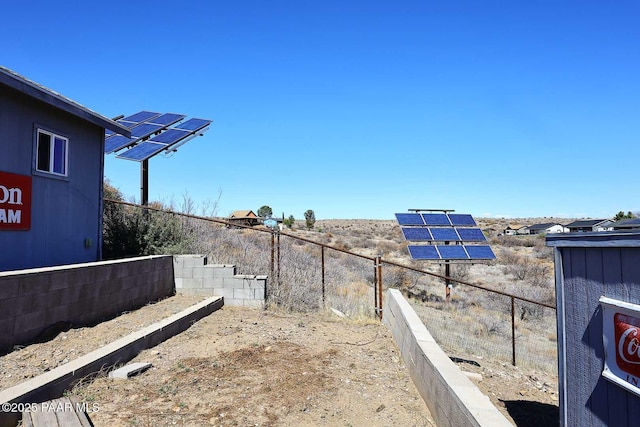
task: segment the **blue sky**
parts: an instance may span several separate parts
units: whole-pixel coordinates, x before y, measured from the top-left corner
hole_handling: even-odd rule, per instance
[[[620,210],[640,211],[638,177],[640,86],[640,3],[629,1],[347,1],[208,1],[179,3],[164,1],[22,1],[3,4],[3,24],[0,28],[1,64],[108,117],[145,110],[182,113],[215,121],[208,132],[184,145],[170,158],[155,156],[150,162],[149,199],[180,202],[186,194],[198,204],[220,197],[217,215],[268,205],[278,214],[302,219],[306,209],[313,209],[318,219],[343,218],[393,219],[393,213],[413,208],[451,209],[476,216],[507,217],[551,216],[574,217],[610,217]],[[139,199],[140,164],[110,156],[105,158],[105,176],[128,197]]]

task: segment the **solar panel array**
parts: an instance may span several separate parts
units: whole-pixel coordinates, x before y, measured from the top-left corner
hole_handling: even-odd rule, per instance
[[[480,245],[476,243],[486,242],[486,237],[470,214],[437,213],[427,212],[429,213],[399,213],[395,214],[405,239],[410,242],[429,243],[417,245],[408,245],[409,253],[413,259],[422,260],[489,260],[497,258],[489,245]]]
[[[203,132],[211,124],[211,120],[192,118],[183,122],[187,115],[172,113],[160,113],[148,111],[142,111],[115,121],[130,129],[132,137],[128,138],[107,130],[105,136],[105,153],[109,154],[127,148],[116,157],[140,162],[146,160],[162,151],[174,146],[179,143],[183,143],[196,136],[199,132]]]

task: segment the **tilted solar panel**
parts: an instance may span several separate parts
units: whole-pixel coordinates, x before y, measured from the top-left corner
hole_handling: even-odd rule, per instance
[[[439,228],[431,227],[430,231],[433,237],[433,240],[438,241],[460,241],[460,238],[456,232],[455,228]]]
[[[438,259],[440,258],[435,246],[428,246],[424,245],[420,246],[416,245],[409,245],[408,249],[412,258],[415,259]]]
[[[442,226],[450,226],[451,224],[446,214],[432,213],[423,213],[422,216],[424,220],[427,225]]]
[[[467,214],[454,214],[450,213],[448,216],[454,226],[475,226],[477,225],[475,221],[471,215]]]
[[[421,215],[417,213],[396,213],[395,215],[399,224],[402,225],[425,225]]]
[[[411,241],[429,241],[433,240],[428,228],[414,227],[402,227],[401,229],[406,240]]]
[[[469,255],[469,258],[473,260],[483,260],[496,259],[496,257],[492,250],[490,246],[486,245],[466,245],[466,249]]]
[[[127,138],[123,136],[118,134],[114,134],[105,140],[105,153],[109,154],[113,152],[117,151],[133,143],[137,139],[133,138]]]
[[[483,232],[478,228],[456,228],[457,231],[462,241],[469,241],[473,242],[476,241],[480,242],[481,241],[486,241],[486,238]]]
[[[207,126],[211,123],[211,120],[207,120],[195,118],[192,118],[174,127],[177,129],[181,129],[193,131],[197,131]]]
[[[147,111],[143,111],[139,112],[129,116],[122,119],[120,120],[137,123],[141,123],[149,120],[160,115],[160,113]]]
[[[162,113],[147,111],[141,111],[115,121],[131,130],[131,138],[127,138],[112,131],[105,129],[105,153],[110,153],[130,147],[126,152],[121,153],[116,157],[130,160],[143,161],[162,151],[176,144],[174,148],[188,141],[211,124],[211,120],[192,118],[182,123],[178,123],[187,117],[183,114],[171,113]]]
[[[167,145],[163,144],[156,143],[150,142],[143,142],[128,150],[116,156],[118,158],[137,161],[143,161],[149,158],[163,150],[167,148]]]
[[[466,252],[464,246],[460,245],[438,245],[437,248],[440,255],[442,259],[449,260],[459,260],[470,259]]]
[[[151,119],[146,122],[168,126],[169,126],[185,118],[187,116],[180,114],[170,113],[166,113]]]
[[[131,129],[131,133],[132,137],[139,138],[143,138],[148,136],[156,132],[157,132],[163,128],[163,126],[158,124],[145,123],[141,123]]]
[[[192,134],[190,131],[171,128],[164,132],[150,139],[149,141],[170,145],[174,144]]]

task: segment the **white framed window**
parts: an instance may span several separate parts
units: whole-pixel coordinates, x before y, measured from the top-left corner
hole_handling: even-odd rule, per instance
[[[66,177],[68,172],[68,138],[56,134],[42,129],[37,129],[36,136],[36,150],[35,169],[38,171]]]

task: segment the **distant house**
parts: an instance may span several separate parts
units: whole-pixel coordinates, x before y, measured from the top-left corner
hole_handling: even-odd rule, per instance
[[[630,219],[624,219],[613,223],[609,226],[614,230],[636,230],[640,229],[640,218],[632,218]]]
[[[613,224],[613,221],[606,219],[590,219],[588,220],[578,220],[566,225],[570,232],[590,232],[611,231],[614,229],[610,226]]]
[[[535,224],[528,227],[528,234],[532,235],[541,234],[564,233],[568,232],[568,228],[558,223],[543,223],[539,224]]]
[[[519,235],[526,235],[530,234],[529,231],[529,227],[527,226],[522,226],[516,229],[516,234]]]
[[[503,235],[506,236],[512,236],[518,234],[518,230],[523,227],[520,225],[508,225],[503,231]]]
[[[249,210],[239,210],[232,213],[227,220],[231,223],[244,226],[255,226],[260,224],[261,220],[253,211]]]

